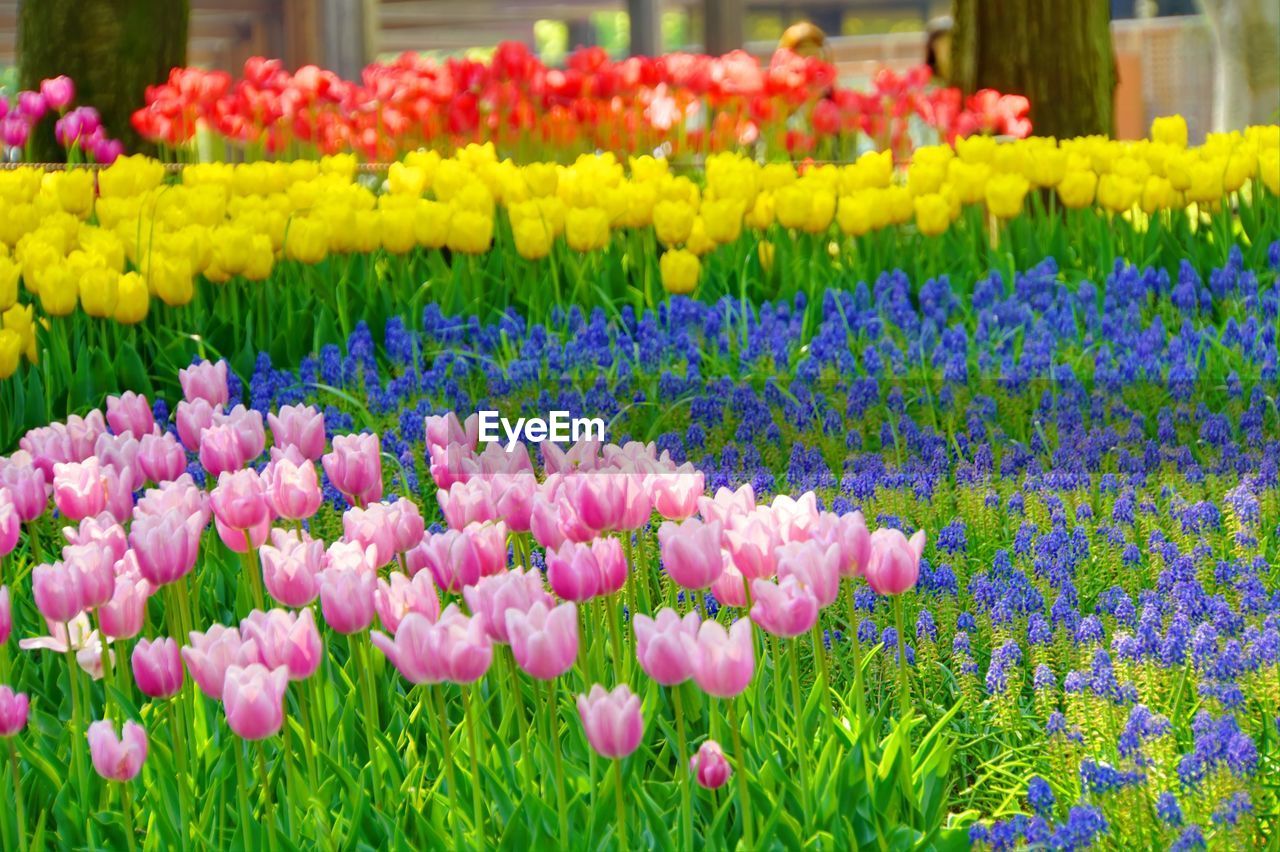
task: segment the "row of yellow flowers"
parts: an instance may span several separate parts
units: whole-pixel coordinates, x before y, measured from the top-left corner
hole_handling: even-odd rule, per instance
[[[147,315],[152,298],[177,307],[191,301],[197,281],[266,280],[281,258],[314,265],[330,255],[384,251],[399,255],[421,247],[474,255],[490,251],[503,212],[515,252],[530,262],[546,258],[558,240],[581,254],[608,247],[616,233],[649,228],[664,251],[657,267],[667,291],[693,291],[701,275],[700,257],[750,231],[763,232],[773,226],[818,235],[837,230],[849,238],[900,225],[932,236],[947,232],[967,205],[982,205],[997,220],[1018,217],[1033,189],[1045,190],[1065,208],[1097,207],[1121,216],[1216,205],[1257,178],[1272,194],[1280,194],[1280,125],[1209,136],[1202,146],[1188,147],[1185,121],[1176,116],[1155,121],[1150,139],[1125,143],[1096,136],[1062,141],[1035,138],[1003,143],[982,135],[917,150],[908,169],[895,169],[888,153],[866,154],[851,165],[758,163],[737,154],[714,154],[698,175],[675,174],[666,160],[633,156],[625,165],[609,153],[583,157],[567,166],[499,160],[490,145],[472,145],[445,159],[433,151],[412,153],[381,177],[359,171],[353,157],[336,156],[314,161],[194,164],[170,182],[161,163],[140,157],[123,158],[100,172],[78,169],[44,172],[28,167],[0,173],[0,305],[0,379],[12,373],[20,355],[36,360],[34,301],[47,316],[64,316],[80,307],[90,316],[136,324]]]

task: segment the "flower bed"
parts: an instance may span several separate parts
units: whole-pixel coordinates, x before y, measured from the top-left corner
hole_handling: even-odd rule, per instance
[[[17,769],[5,837],[56,823],[60,843],[120,846],[142,835],[158,846],[348,842],[425,847],[577,842],[584,846],[856,846],[891,837],[894,846],[1187,846],[1260,847],[1275,829],[1279,661],[1280,420],[1276,412],[1279,243],[1206,268],[1116,265],[1092,280],[1066,276],[1054,261],[979,277],[966,289],[891,272],[866,285],[760,305],[675,298],[651,310],[548,310],[545,318],[452,316],[430,303],[409,323],[393,317],[377,341],[366,324],[292,368],[260,352],[244,382],[222,364],[191,365],[168,404],[127,395],[100,410],[31,432],[0,466],[0,549],[5,550],[0,659],[0,717]],[[611,446],[480,446],[478,410],[556,412],[605,418]]]

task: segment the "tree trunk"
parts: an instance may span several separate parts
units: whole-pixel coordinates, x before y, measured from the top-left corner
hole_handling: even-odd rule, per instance
[[[1092,134],[1113,134],[1116,74],[1110,27],[1109,0],[953,0],[954,33],[952,49],[955,81],[967,94],[983,88],[1024,95],[1030,100],[1030,116],[1035,134],[1062,138]]]
[[[18,54],[20,86],[36,90],[41,80],[63,74],[73,79],[76,89],[76,105],[91,105],[99,111],[107,134],[124,142],[127,152],[146,149],[129,121],[133,112],[144,104],[146,86],[165,81],[171,68],[186,63],[189,9],[189,0],[23,0],[19,12]],[[39,159],[59,160],[64,155],[53,139],[53,119],[45,118],[33,138],[33,154]]]

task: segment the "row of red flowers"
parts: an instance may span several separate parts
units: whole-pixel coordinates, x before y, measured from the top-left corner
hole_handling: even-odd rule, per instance
[[[256,57],[246,61],[242,78],[196,68],[173,68],[167,83],[147,89],[147,105],[132,118],[142,136],[175,147],[190,143],[201,129],[264,154],[353,152],[369,160],[390,160],[407,150],[492,141],[510,154],[543,155],[596,149],[647,153],[662,147],[674,154],[758,146],[808,155],[836,135],[862,134],[879,149],[909,150],[911,127],[923,125],[944,140],[980,132],[1022,137],[1030,133],[1027,99],[987,90],[965,99],[958,90],[930,86],[928,69],[922,66],[900,76],[884,69],[867,92],[840,87],[833,64],[779,49],[765,66],[742,50],[717,57],[684,53],[611,60],[601,48],[579,48],[562,68],[548,68],[521,43],[503,43],[488,61],[456,58],[441,62],[412,53],[366,67],[357,83],[312,65],[290,73],[279,60]]]

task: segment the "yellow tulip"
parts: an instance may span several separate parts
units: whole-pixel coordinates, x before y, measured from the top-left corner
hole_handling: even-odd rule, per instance
[[[21,267],[6,257],[0,257],[0,312],[6,311],[17,302],[18,290],[18,284],[21,273]]]
[[[917,160],[909,167],[907,187],[913,198],[924,195],[935,194],[939,192],[946,176],[945,166]]]
[[[690,251],[679,249],[672,249],[665,252],[659,260],[661,280],[666,291],[673,294],[689,294],[696,288],[701,270],[701,264],[697,256]]]
[[[637,157],[633,156],[628,159],[633,180],[640,182],[655,182],[669,176],[669,161],[664,158],[658,159],[648,155]]]
[[[39,276],[39,296],[42,309],[50,316],[66,316],[73,312],[77,303],[79,288],[73,271],[66,263],[56,263],[42,270]]]
[[[1152,174],[1147,180],[1143,187],[1140,203],[1143,211],[1149,215],[1174,206],[1176,196],[1169,179]]]
[[[948,200],[938,192],[919,196],[914,199],[914,206],[917,226],[921,234],[928,236],[935,236],[946,232],[949,227],[951,219],[951,206]]]
[[[756,197],[754,202],[744,217],[744,222],[748,227],[759,230],[767,229],[775,221],[775,205],[773,193],[767,192],[761,192]]]
[[[779,224],[788,229],[800,229],[806,227],[812,215],[814,188],[803,183],[793,183],[779,189],[774,196],[776,216]]]
[[[403,161],[406,167],[418,170],[423,174],[424,183],[423,188],[427,190],[431,189],[438,166],[442,159],[441,155],[433,150],[416,150],[406,154]]]
[[[1055,187],[1062,181],[1065,176],[1067,167],[1067,153],[1058,148],[1045,146],[1030,158],[1030,178],[1037,186],[1046,188]]]
[[[114,314],[115,321],[124,324],[136,324],[146,317],[149,309],[149,294],[147,284],[137,272],[129,272],[119,276],[117,283],[117,298]]]
[[[163,301],[169,306],[178,307],[188,304],[194,296],[194,282],[190,261],[187,257],[179,255],[168,255],[157,252],[151,255],[145,267],[149,288]]]
[[[23,236],[35,230],[39,223],[39,215],[34,205],[27,203],[19,203],[11,206],[7,205],[4,214],[0,218],[0,240],[9,246],[15,246]]]
[[[659,202],[654,206],[653,223],[658,240],[665,245],[671,246],[683,243],[687,240],[692,229],[695,211],[688,203],[678,201],[664,200]]]
[[[981,163],[988,164],[992,162],[996,154],[997,142],[993,137],[978,134],[957,139],[955,143],[955,150],[958,157],[962,160],[969,163]]]
[[[1153,141],[1171,145],[1178,148],[1186,148],[1188,144],[1188,128],[1185,118],[1181,115],[1154,117],[1151,128],[1150,136]]]
[[[111,317],[114,313],[118,299],[118,286],[119,272],[101,267],[86,269],[79,277],[79,296],[82,307],[89,316],[97,318]]]
[[[15,373],[19,362],[23,347],[23,341],[17,333],[8,329],[2,329],[0,333],[0,380],[7,379]]]
[[[1259,177],[1266,188],[1273,194],[1280,195],[1280,150],[1273,148],[1264,151],[1259,154]]]
[[[492,237],[493,219],[473,210],[461,209],[453,212],[450,223],[446,244],[451,250],[468,254],[481,254],[489,249]]]
[[[865,192],[853,195],[845,195],[840,198],[837,214],[837,223],[843,233],[849,236],[861,236],[871,231],[872,221],[868,203],[869,193]]]
[[[394,254],[405,254],[415,247],[417,243],[415,231],[415,219],[412,211],[402,209],[380,210],[380,238],[382,247],[387,251]]]
[[[685,247],[689,251],[700,257],[712,251],[716,246],[716,242],[709,236],[704,219],[699,215],[695,220]]]
[[[323,260],[328,253],[330,236],[326,225],[322,222],[309,218],[295,217],[290,220],[285,234],[284,251],[287,258],[308,264],[316,264]]]
[[[1057,186],[1058,195],[1064,206],[1071,209],[1080,209],[1093,203],[1098,182],[1098,178],[1092,171],[1084,170],[1073,170],[1067,172]]]
[[[985,198],[988,210],[999,219],[1012,219],[1023,211],[1024,200],[1029,188],[1029,182],[1020,174],[1009,173],[995,176],[986,183]]]
[[[886,218],[884,224],[904,224],[912,220],[915,210],[912,196],[906,188],[901,186],[889,186],[880,191],[880,204],[884,204],[883,209]],[[884,226],[880,224],[876,224],[877,228]]]
[[[797,176],[794,166],[789,163],[769,163],[762,167],[759,176],[759,185],[764,190],[773,191],[789,185],[797,180]]]
[[[443,247],[448,237],[450,209],[447,204],[423,199],[415,210],[414,225],[415,238],[420,246],[437,249]]]
[[[401,194],[413,196],[421,196],[425,188],[427,175],[423,169],[407,165],[401,162],[396,162],[389,167],[387,183],[388,191],[394,194]]]
[[[364,211],[356,211],[354,218],[353,241],[353,250],[362,254],[368,254],[379,248],[381,244],[381,233],[383,226],[382,216],[376,211]]]
[[[553,163],[533,163],[522,167],[520,171],[531,196],[538,197],[552,196],[556,194],[559,178],[559,167]]]
[[[565,234],[567,243],[573,250],[584,253],[603,248],[608,245],[610,236],[610,226],[609,219],[605,211],[597,207],[570,209],[566,216]]]
[[[772,273],[776,252],[776,248],[770,241],[762,240],[757,244],[757,254],[762,270],[766,274]]]
[[[1106,173],[1098,179],[1097,196],[1098,203],[1103,207],[1115,213],[1122,213],[1127,212],[1138,202],[1142,187],[1132,179],[1120,174]]]
[[[513,222],[513,235],[517,253],[522,257],[528,260],[536,260],[546,257],[550,252],[554,235],[548,225],[540,216],[526,216]]]
[[[1187,200],[1200,204],[1218,203],[1224,195],[1224,175],[1226,167],[1225,161],[1215,159],[1206,161],[1201,160],[1191,163],[1188,172],[1190,181],[1186,190]]]
[[[734,198],[723,198],[704,202],[701,213],[708,236],[717,243],[722,244],[736,241],[741,233],[744,206],[741,200]]]
[[[74,169],[51,173],[45,178],[52,186],[58,205],[67,212],[79,217],[86,217],[93,207],[94,195],[94,177],[92,172],[84,168]]]
[[[242,276],[251,281],[261,281],[266,279],[270,274],[275,262],[275,254],[271,240],[268,236],[261,234],[253,234]]]
[[[33,305],[16,304],[4,312],[0,322],[0,326],[16,333],[23,342],[24,352],[29,362],[36,363],[38,354],[36,347],[34,309]]]
[[[1229,155],[1223,177],[1224,189],[1227,193],[1237,192],[1255,175],[1258,164],[1258,153],[1255,147],[1246,144],[1241,146]]]
[[[108,168],[100,170],[98,174],[98,186],[102,198],[121,198],[138,195],[156,188],[163,182],[165,171],[163,164],[138,154],[126,157],[120,157]]]
[[[818,190],[813,193],[808,218],[802,227],[809,233],[818,234],[828,230],[835,215],[836,197],[830,190]]]
[[[991,178],[991,167],[985,162],[969,162],[962,159],[954,159],[948,164],[947,175],[948,183],[964,204],[973,204],[983,200],[986,183]]]
[[[612,201],[617,201],[616,215],[610,216],[620,227],[643,228],[652,224],[653,209],[657,200],[657,194],[654,185],[650,183],[628,183],[610,192],[608,197],[602,196],[601,201],[607,209]]]

